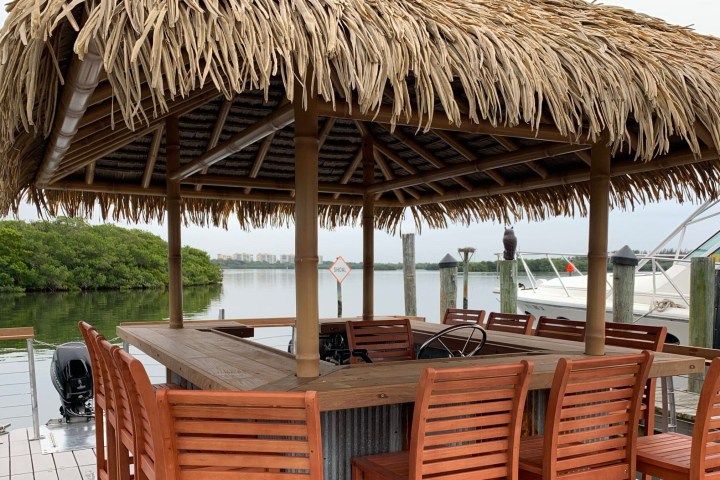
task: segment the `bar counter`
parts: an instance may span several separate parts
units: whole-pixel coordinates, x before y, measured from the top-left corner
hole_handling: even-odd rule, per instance
[[[557,361],[562,357],[580,358],[585,356],[583,343],[492,331],[488,331],[488,343],[483,351],[488,353],[475,357],[405,361],[380,364],[348,365],[342,366],[321,362],[321,376],[310,379],[300,379],[295,376],[295,361],[292,355],[216,329],[228,326],[242,332],[242,327],[249,327],[248,331],[269,326],[291,326],[294,319],[290,318],[227,321],[187,321],[183,329],[170,329],[167,323],[152,323],[148,324],[126,323],[117,328],[118,335],[126,342],[136,347],[167,367],[172,372],[198,388],[216,390],[318,391],[321,410],[329,411],[413,402],[420,373],[427,366],[487,365],[527,359],[534,362],[535,368],[531,378],[530,390],[549,389]],[[702,372],[704,359],[657,352],[649,375],[656,377]],[[412,329],[417,343],[448,326],[412,320]],[[322,319],[321,328],[325,331],[344,328],[344,319]],[[607,355],[629,353],[630,349],[607,346]]]

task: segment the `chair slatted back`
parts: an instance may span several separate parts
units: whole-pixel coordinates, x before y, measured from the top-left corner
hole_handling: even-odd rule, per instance
[[[640,354],[573,360],[563,358],[559,361],[552,384],[545,425],[543,452],[543,479],[577,479],[606,478],[635,480],[635,449],[642,391],[647,379],[653,353],[645,351]]]
[[[134,451],[134,435],[133,418],[130,405],[130,401],[119,368],[115,365],[114,352],[120,348],[110,343],[104,338],[97,338],[97,345],[103,367],[104,378],[108,397],[112,397],[112,408],[108,408],[108,416],[114,428],[117,458],[116,465],[119,480],[130,480],[131,476],[130,472],[131,456]]]
[[[392,319],[388,320],[360,321],[346,321],[346,331],[350,350],[361,349],[367,350],[369,358],[374,362],[384,362],[414,359],[414,347],[411,327],[409,319]],[[365,363],[360,357],[350,356],[350,363]]]
[[[667,328],[663,326],[651,326],[635,324],[626,324],[611,322],[605,322],[606,345],[618,346],[643,350],[648,350],[658,352],[662,350],[667,334]],[[646,435],[654,434],[655,416],[656,390],[657,379],[649,378],[643,391],[643,398],[642,402],[643,408],[641,416],[643,421]]]
[[[161,431],[155,391],[144,367],[140,361],[122,349],[116,349],[113,353],[116,365],[120,371],[130,403],[131,410],[133,414],[133,428],[135,439],[135,448],[134,452],[135,464],[135,480],[165,480],[164,470],[158,467],[164,464],[163,460],[156,457],[163,454]]]
[[[529,379],[533,366],[531,362],[523,361],[517,364],[505,365],[442,369],[426,368],[422,375],[415,404],[410,451],[410,479],[455,478],[517,479],[520,432]]]
[[[485,329],[490,330],[511,333],[530,335],[532,331],[532,326],[535,318],[530,314],[512,314],[506,313],[490,312]]]
[[[585,340],[585,322],[579,321],[541,316],[538,320],[535,330],[535,336],[564,340],[577,341],[581,342]]]
[[[720,358],[715,358],[712,363],[706,375],[698,404],[693,432],[690,467],[690,479],[720,480]]]
[[[166,389],[158,391],[157,396],[162,433],[169,439],[165,457],[165,473],[168,478],[196,479],[221,478],[227,480],[323,479],[323,464],[318,401],[315,392],[292,392],[288,393],[196,391]]]
[[[446,325],[458,325],[473,324],[482,325],[485,317],[485,310],[455,309],[447,308],[442,323]]]
[[[661,351],[667,335],[667,328],[662,326],[651,326],[635,324],[627,324],[611,322],[606,322],[605,327],[605,344],[615,346],[654,351]]]
[[[105,428],[105,423],[104,419],[106,408],[106,394],[102,372],[102,366],[98,351],[96,338],[100,336],[96,329],[88,323],[81,321],[78,325],[84,339],[89,355],[91,362],[93,381],[94,411],[95,423],[97,479],[109,479],[108,465],[106,453]]]

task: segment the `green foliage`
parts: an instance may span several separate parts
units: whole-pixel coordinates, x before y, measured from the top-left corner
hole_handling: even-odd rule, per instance
[[[81,220],[64,217],[60,217],[52,222],[38,222],[0,221],[0,291],[40,290],[45,291],[112,289],[159,288],[168,284],[167,262],[167,243],[160,238],[145,231],[126,229],[111,225],[90,226]],[[186,246],[183,250],[183,285],[201,285],[220,282],[222,277],[219,267],[211,263],[207,253]]]

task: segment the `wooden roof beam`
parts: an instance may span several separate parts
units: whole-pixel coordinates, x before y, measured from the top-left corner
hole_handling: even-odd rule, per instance
[[[433,133],[437,135],[437,136],[468,161],[477,161],[479,158],[449,132],[441,130],[433,130]],[[500,173],[490,170],[483,172],[500,185],[504,185],[506,182],[503,176]],[[512,142],[508,139],[506,140],[512,144]],[[503,138],[502,136],[497,138]]]
[[[153,172],[159,152],[162,139],[163,139],[164,125],[155,130],[151,143],[147,162],[145,166],[141,184],[144,189],[149,187]]]
[[[219,140],[232,106],[234,100],[225,100],[220,109],[209,140],[206,152],[216,147]],[[209,167],[202,168],[201,174],[206,175]],[[202,189],[202,184],[197,184],[195,188],[198,192]]]
[[[227,141],[219,145],[192,161],[184,165],[176,172],[169,176],[170,181],[179,181],[200,171],[204,168],[212,165],[279,130],[283,129],[294,121],[294,106],[290,104],[280,107],[262,120],[248,127],[232,137]]]
[[[96,164],[97,163],[93,162],[86,166],[85,177],[85,183],[89,185],[90,185],[94,182],[95,168]]]
[[[249,174],[249,178],[255,178],[257,177],[272,144],[274,138],[277,132],[273,132],[264,139],[259,149],[250,171]],[[249,194],[253,188],[249,187],[244,190],[244,194]]]
[[[379,166],[385,180],[391,180],[395,178],[391,171],[387,163],[377,151],[373,147],[373,155],[375,159],[375,163]],[[401,189],[397,189],[392,191],[400,203],[405,203],[405,199]],[[376,194],[375,199],[378,200],[382,196],[382,192]]]
[[[122,184],[111,182],[96,182],[89,186],[83,181],[64,179],[45,188],[46,190],[80,192],[104,193],[118,195],[130,195],[160,197],[166,197],[166,188],[162,186],[151,186],[145,189],[138,185]],[[294,197],[287,193],[257,192],[246,194],[240,191],[233,191],[205,188],[200,193],[191,188],[181,188],[181,198],[187,199],[241,201],[275,203],[294,204]],[[362,207],[362,199],[357,196],[347,196],[336,199],[331,195],[320,195],[318,200],[320,205],[345,206]],[[403,206],[394,201],[380,200],[375,202],[375,206],[381,208],[397,208]]]
[[[102,69],[102,58],[97,52],[96,47],[93,43],[82,61],[77,56],[73,56],[68,75],[62,92],[49,141],[42,161],[35,177],[35,184],[40,187],[46,186],[52,179],[70,148],[79,127],[79,123],[88,107],[93,93],[99,82]]]
[[[484,120],[477,123],[464,116],[460,125],[452,123],[443,112],[436,112],[428,128],[470,133],[521,138],[563,143],[578,143],[584,145],[591,144],[587,139],[570,137],[563,134],[554,127],[541,125],[536,129],[526,126],[507,126],[501,125],[493,126],[491,122]],[[319,115],[321,116],[363,121],[384,124],[392,124],[393,112],[391,107],[383,106],[376,110],[363,113],[358,103],[350,106],[346,103],[337,103],[334,108],[331,102],[322,102],[318,104]],[[406,117],[402,115],[396,119],[396,124],[407,126],[424,128],[427,116],[420,117],[417,113]]]
[[[221,175],[215,175],[209,174],[202,176],[195,175],[182,180],[181,184],[190,184],[194,185],[201,184],[211,186],[258,189],[284,190],[290,191],[295,189],[295,185],[294,181],[288,181],[265,179],[261,179],[246,177],[236,177]],[[319,191],[329,193],[338,193],[360,195],[364,194],[364,188],[333,183],[326,183],[320,182],[318,185]]]
[[[546,144],[517,151],[494,155],[463,164],[449,166],[441,169],[411,175],[374,185],[369,190],[370,192],[383,191],[446,179],[468,174],[485,171],[536,160],[570,153],[589,148],[587,145],[550,145]]]
[[[590,169],[583,169],[571,172],[557,174],[545,179],[522,180],[510,182],[503,186],[495,186],[483,188],[477,188],[470,192],[466,191],[450,192],[443,195],[425,196],[418,200],[408,202],[408,206],[420,206],[428,204],[467,199],[477,198],[549,188],[590,181]],[[628,160],[611,164],[610,178],[642,173],[717,160],[720,156],[717,151],[706,149],[701,151],[702,157],[697,157],[690,151],[679,152],[655,159],[649,162],[639,162]]]

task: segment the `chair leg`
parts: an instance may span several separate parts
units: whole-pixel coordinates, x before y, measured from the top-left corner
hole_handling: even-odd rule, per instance
[[[351,475],[351,479],[354,480],[364,480],[364,475],[363,470],[356,466],[354,462],[353,462],[352,466]]]

